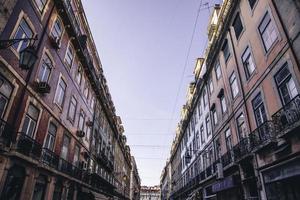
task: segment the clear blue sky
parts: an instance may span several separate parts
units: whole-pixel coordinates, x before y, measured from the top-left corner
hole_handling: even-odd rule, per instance
[[[185,102],[186,93],[188,84],[193,78],[192,74],[196,58],[202,56],[207,39],[207,25],[209,10],[202,6],[184,75],[177,103],[176,98],[184,68],[196,18],[201,0],[83,0],[83,4],[102,63],[104,71],[117,112],[121,116],[132,154],[136,157],[139,172],[143,185],[154,185],[159,184],[161,172],[166,160],[169,155],[171,142],[174,138],[176,125],[179,120],[181,107]],[[207,2],[212,5],[220,0],[203,0],[203,5]]]

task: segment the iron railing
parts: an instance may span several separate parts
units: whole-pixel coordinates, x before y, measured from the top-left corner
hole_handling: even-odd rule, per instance
[[[59,156],[55,154],[55,153],[50,150],[46,148],[43,148],[42,153],[41,160],[42,162],[50,167],[57,169],[58,169],[59,161]]]
[[[235,145],[233,149],[234,153],[234,156],[236,160],[239,160],[244,158],[251,154],[254,146],[253,146],[252,142],[251,137],[244,137],[246,138],[242,138],[237,145]]]
[[[17,151],[27,156],[32,157],[36,159],[39,159],[42,153],[42,145],[38,142],[29,136],[24,133],[18,133],[19,137],[18,138],[17,146]]]
[[[254,149],[261,148],[261,146],[268,144],[268,143],[274,139],[276,135],[276,131],[274,127],[274,123],[271,121],[267,121],[261,125],[249,134],[249,137],[252,145]]]
[[[276,131],[280,132],[279,133],[285,130],[292,128],[295,124],[295,123],[300,121],[300,95],[298,95],[291,100],[291,101],[286,104],[272,116],[272,120],[273,120]]]
[[[230,150],[226,152],[226,153],[222,155],[221,160],[221,161],[223,165],[223,167],[225,167],[232,163],[234,160],[234,156],[233,151],[231,148]]]

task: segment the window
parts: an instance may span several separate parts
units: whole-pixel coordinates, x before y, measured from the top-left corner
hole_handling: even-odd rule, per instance
[[[286,62],[284,65],[275,76],[275,79],[276,83],[280,96],[281,99],[283,103],[283,105],[287,104],[292,99],[299,94],[298,93],[296,86],[292,76],[288,68],[288,64]]]
[[[257,0],[248,0],[249,4],[251,8],[252,9],[253,9]]]
[[[89,88],[88,83],[87,81],[85,87],[84,91],[84,95],[87,100],[89,96]]]
[[[78,129],[83,131],[84,129],[85,118],[85,114],[83,110],[81,110],[79,116],[78,125]]]
[[[73,122],[75,121],[75,117],[77,106],[77,101],[73,95],[72,98],[71,97],[68,111],[68,119],[72,120],[70,121]]]
[[[14,36],[14,40],[15,39],[32,38],[33,36],[33,32],[29,25],[28,24],[24,19],[21,19],[20,23],[18,27]],[[13,47],[19,52],[24,49],[29,45],[29,41],[21,41],[19,42],[14,44]]]
[[[220,101],[222,113],[225,113],[227,111],[227,107],[226,100],[224,94],[220,96]]]
[[[198,110],[199,118],[199,120],[202,114],[202,105],[201,98],[199,98],[198,106]]]
[[[203,91],[203,100],[204,108],[205,108],[208,102],[208,99],[207,94],[205,88]]]
[[[88,127],[87,126],[86,131],[85,137],[86,141],[89,141],[91,129],[92,128]]]
[[[75,74],[75,78],[78,85],[80,86],[81,85],[82,77],[82,67],[80,64],[78,67],[77,73]]]
[[[225,62],[227,62],[230,56],[229,45],[228,46],[228,41],[226,38],[225,41],[222,47],[222,49],[224,56]]]
[[[94,110],[95,104],[95,97],[93,97],[92,96],[90,105],[92,109],[93,110]]]
[[[40,110],[34,106],[35,105],[29,104],[27,112],[25,116],[25,117],[22,129],[22,133],[23,133],[29,136],[29,137],[33,137],[36,128]]]
[[[47,2],[47,0],[35,0],[35,2],[40,13],[43,13],[44,10]]]
[[[228,151],[232,149],[232,144],[231,133],[230,129],[227,129],[225,132],[225,137],[226,147]]]
[[[255,70],[255,66],[252,55],[251,54],[250,48],[248,47],[247,47],[242,56],[242,60],[246,75],[246,78],[249,79],[249,78],[253,73]]]
[[[253,108],[256,122],[257,124],[257,126],[259,126],[265,122],[266,120],[267,122],[267,118],[265,109],[261,94],[260,92],[253,100],[252,103]]]
[[[238,132],[240,139],[245,138],[246,136],[246,132],[247,130],[245,122],[245,118],[243,113],[241,113],[236,120]]]
[[[239,91],[237,82],[236,77],[234,71],[231,75],[229,80],[232,94],[232,95],[234,99],[237,95]]]
[[[206,116],[206,125],[207,135],[208,137],[211,133],[210,121],[209,116]]]
[[[208,85],[210,93],[211,95],[214,89],[213,84],[212,77],[210,77],[208,81]]]
[[[33,195],[32,199],[35,200],[43,200],[44,198],[47,186],[47,177],[43,175],[39,175],[37,179],[36,180],[35,186],[34,188]]]
[[[214,70],[215,68],[216,79],[219,80],[220,79],[222,75],[220,63],[218,62],[215,66]]]
[[[41,64],[40,70],[38,76],[39,81],[42,82],[48,82],[52,67],[53,67],[53,63],[52,62],[47,54],[46,53],[42,61],[42,66]]]
[[[219,138],[218,139],[217,138],[215,142],[216,154],[218,160],[221,156],[221,147],[220,138]]]
[[[7,81],[2,77],[0,75],[0,118],[3,118],[4,114],[5,114],[8,103],[11,97],[12,92],[13,90],[13,86]]]
[[[218,122],[218,121],[216,109],[215,104],[212,105],[214,105],[212,109],[212,115],[214,127]]]
[[[79,162],[80,152],[80,147],[77,145],[75,145],[74,152],[73,165],[76,165],[74,166],[79,167],[79,163],[81,162]]]
[[[243,27],[242,22],[240,16],[240,14],[238,13],[235,18],[232,25],[234,29],[235,33],[237,39],[239,39],[240,36],[243,30]]]
[[[61,78],[60,78],[56,93],[55,97],[55,101],[62,109],[64,100],[66,89],[66,85],[65,81]]]
[[[63,140],[63,142],[61,152],[61,157],[65,160],[69,159],[68,158],[68,153],[70,141],[70,137],[66,135],[64,135]]]
[[[278,37],[277,34],[276,28],[274,22],[271,20],[269,12],[267,12],[263,18],[263,19],[259,26],[259,30],[264,47],[267,52]]]
[[[48,149],[52,151],[53,151],[54,147],[55,140],[57,131],[57,129],[56,125],[53,124],[55,123],[50,122],[48,130],[48,135],[47,133],[46,139],[44,144],[44,148]]]
[[[204,126],[202,125],[201,124],[200,131],[201,143],[203,144],[205,141],[204,130]]]
[[[58,38],[59,40],[62,36],[62,32],[63,28],[62,27],[62,23],[60,19],[58,18],[56,18],[56,19],[53,26],[51,34],[53,38]]]
[[[65,59],[66,60],[64,60],[68,67],[71,68],[73,63],[74,51],[72,47],[70,42],[69,41],[69,45],[66,52]]]

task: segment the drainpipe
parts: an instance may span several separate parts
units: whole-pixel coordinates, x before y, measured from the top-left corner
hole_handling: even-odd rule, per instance
[[[288,31],[283,21],[282,17],[279,12],[277,5],[275,2],[275,0],[271,0],[272,3],[277,16],[278,16],[278,18],[283,29],[284,34],[287,40],[288,46],[290,47],[292,54],[295,59],[296,63],[298,67],[299,70],[300,68],[300,63],[299,59],[296,55],[293,45],[293,41],[291,41],[290,37],[289,39]],[[298,10],[298,6],[296,4],[295,6],[297,7],[297,11]]]
[[[17,106],[14,113],[12,123],[14,126],[12,134],[10,140],[10,142],[15,142],[17,137],[17,126],[16,126],[19,115],[23,114],[21,112],[22,103],[24,100],[25,96],[29,83],[31,76],[33,72],[34,67],[32,67],[28,72],[25,79],[25,85],[24,87],[21,91],[20,97],[18,101]],[[36,48],[36,54],[38,54],[42,46],[43,40],[47,32],[48,27],[50,22],[51,17],[54,10],[55,5],[53,3],[53,5],[50,12],[48,17],[44,28],[41,36],[39,40],[38,44]],[[36,62],[35,65],[37,64]]]

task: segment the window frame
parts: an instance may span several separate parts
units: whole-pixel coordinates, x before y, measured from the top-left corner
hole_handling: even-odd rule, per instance
[[[236,75],[235,76],[235,72],[232,72],[231,76],[230,74],[229,80],[231,92],[233,99],[234,99],[238,96],[239,92],[239,88]],[[235,93],[233,92],[236,90],[234,90],[233,86],[236,86],[237,90],[236,88],[237,92]],[[232,77],[234,76],[234,78],[232,81]]]
[[[236,40],[239,40],[242,35],[243,32],[245,28],[242,21],[241,17],[241,13],[239,12],[238,11],[233,21],[232,26],[233,27],[236,38]],[[242,27],[237,27],[234,25],[238,25],[239,24],[234,24],[239,21],[240,22],[240,26]],[[238,29],[237,31],[236,28],[243,28],[240,30]],[[237,34],[238,32],[238,36]]]
[[[272,49],[279,37],[278,29],[274,19],[272,16],[270,11],[268,9],[264,14],[260,21],[257,29],[260,37],[260,39],[264,48],[265,53],[268,53]],[[266,42],[263,37],[263,36],[266,31],[268,28],[270,24],[274,26],[274,30],[276,33],[276,37],[272,42],[272,43],[267,49]],[[264,24],[264,21],[268,15],[269,19],[269,21],[268,21],[263,29],[263,31],[262,32],[260,27]]]
[[[73,123],[74,123],[76,118],[76,114],[78,102],[74,95],[72,95],[70,99],[69,104],[67,115],[67,118]],[[73,100],[75,100],[75,103],[73,116],[70,116],[70,110],[71,106],[73,103],[72,99]]]
[[[63,76],[60,76],[59,79],[57,86],[56,91],[54,98],[54,102],[62,111],[66,97],[67,85],[66,81],[64,80]],[[58,94],[60,87],[61,80],[65,85],[65,89],[62,91],[64,91],[62,99],[61,106],[59,103],[57,98],[59,97],[57,96],[61,94]]]
[[[252,77],[256,70],[256,66],[253,54],[249,45],[247,45],[247,46],[243,52],[241,58],[245,73],[246,79],[247,80],[248,80]],[[252,64],[254,68],[252,72],[250,74],[249,67],[250,66],[248,61],[251,60],[252,60]],[[248,55],[245,54],[248,53]]]

